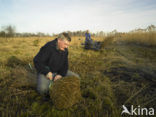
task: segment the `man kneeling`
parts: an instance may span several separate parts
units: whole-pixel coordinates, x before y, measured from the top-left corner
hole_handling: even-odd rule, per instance
[[[34,64],[37,71],[37,91],[41,94],[47,94],[49,90],[50,80],[56,81],[57,80],[65,76],[74,76],[78,77],[80,76],[73,72],[68,70],[68,47],[70,43],[71,39],[71,37],[66,33],[62,33],[54,40],[49,42],[42,47],[41,48],[37,55],[34,58]]]

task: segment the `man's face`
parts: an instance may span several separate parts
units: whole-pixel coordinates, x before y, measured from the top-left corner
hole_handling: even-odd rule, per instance
[[[63,51],[67,48],[68,48],[70,42],[68,40],[64,39],[65,40],[58,39],[58,48]]]

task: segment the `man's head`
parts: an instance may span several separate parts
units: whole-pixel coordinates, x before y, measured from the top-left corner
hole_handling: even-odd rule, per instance
[[[67,47],[68,49],[69,44],[71,40],[71,37],[67,34],[69,33],[61,33],[60,35],[59,33],[58,40],[58,46],[59,50],[60,50],[64,51]]]

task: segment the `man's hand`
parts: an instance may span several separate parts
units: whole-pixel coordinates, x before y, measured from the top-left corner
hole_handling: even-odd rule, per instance
[[[54,81],[55,81],[62,78],[62,76],[60,75],[56,75],[54,79]]]
[[[51,80],[52,80],[52,72],[48,72],[50,73],[47,73],[46,77]]]

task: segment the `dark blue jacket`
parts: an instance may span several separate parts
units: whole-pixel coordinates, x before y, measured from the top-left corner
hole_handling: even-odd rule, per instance
[[[90,33],[85,33],[85,42],[89,42],[92,41],[91,38],[91,37]]]
[[[45,75],[49,72],[60,74],[60,75],[65,76],[67,72],[68,68],[68,51],[66,48],[65,51],[58,50],[57,47],[57,39],[54,40],[49,42],[42,47],[38,53],[34,58],[34,64],[37,71],[37,72]]]

